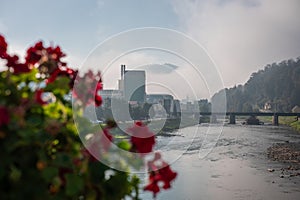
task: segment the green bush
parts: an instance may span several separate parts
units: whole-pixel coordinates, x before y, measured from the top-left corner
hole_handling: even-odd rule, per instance
[[[94,74],[90,71],[80,76],[65,63],[61,60],[65,55],[58,46],[45,47],[42,42],[38,42],[27,50],[24,63],[20,61],[18,56],[7,54],[7,44],[4,37],[0,35],[0,56],[6,64],[5,68],[0,73],[0,195],[0,199],[63,199],[104,199],[113,200],[122,199],[127,196],[133,199],[138,199],[140,181],[136,176],[110,168],[97,160],[91,151],[97,151],[101,148],[104,153],[111,145],[102,141],[103,137],[110,141],[114,140],[109,131],[114,128],[115,123],[109,123],[102,128],[100,141],[98,140],[89,147],[85,148],[81,141],[73,120],[72,100],[85,105],[94,104],[99,107],[103,103],[97,91],[102,89],[102,84],[100,74]],[[121,148],[138,153],[150,153],[155,142],[153,134],[145,141],[137,136],[132,136],[130,141],[119,141],[117,145]],[[160,168],[169,170],[163,174],[172,175],[167,178],[160,176],[157,166],[150,165],[150,183],[144,188],[156,194],[160,189],[156,187],[153,189],[148,186],[158,186],[158,182],[161,181],[168,185],[177,175],[166,164]],[[79,118],[86,125],[79,128],[89,133],[96,134],[97,130],[86,118]],[[131,132],[145,131],[145,126],[139,122],[130,127]],[[93,98],[77,95],[78,90],[86,90],[91,88]],[[93,80],[92,85],[83,85],[73,89],[74,82],[79,81]],[[148,144],[147,152],[139,152],[139,145],[145,148]],[[79,109],[75,111],[80,115],[84,111]],[[143,154],[137,157],[143,161]]]

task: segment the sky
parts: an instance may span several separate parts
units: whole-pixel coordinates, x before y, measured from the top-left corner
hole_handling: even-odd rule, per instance
[[[0,33],[5,36],[9,44],[9,51],[24,55],[25,49],[39,40],[43,40],[47,44],[59,44],[67,54],[66,60],[73,68],[80,68],[91,53],[104,41],[114,35],[131,29],[147,27],[157,27],[170,29],[178,31],[198,42],[213,62],[225,87],[229,87],[245,83],[253,72],[263,68],[268,64],[300,56],[300,0],[155,0],[151,1],[129,0],[91,0],[87,1],[81,0],[54,0],[50,1],[42,0],[0,0]],[[172,62],[172,56],[167,56],[161,53],[134,52],[121,61],[133,68],[149,69],[149,65],[153,68],[148,72],[153,74],[149,80],[164,79],[176,81],[178,74],[184,73],[184,68],[188,68],[179,58],[177,62]],[[208,81],[203,80],[199,82],[202,91],[197,96],[202,97],[208,97],[221,88],[215,87],[211,90],[204,88]],[[181,98],[193,95],[181,87],[178,94]],[[117,82],[107,80],[108,89]],[[197,83],[191,83],[193,88],[198,87]],[[118,74],[115,78],[119,78],[119,71],[112,71]],[[167,63],[177,66],[171,68]],[[169,59],[160,59],[164,55]],[[186,71],[192,75],[194,71]],[[143,67],[142,63],[149,64]],[[159,79],[159,75],[165,75]]]

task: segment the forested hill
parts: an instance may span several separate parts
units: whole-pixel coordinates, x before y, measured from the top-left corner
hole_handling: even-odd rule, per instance
[[[297,105],[300,106],[300,57],[295,60],[289,60],[271,64],[266,66],[263,70],[253,73],[245,85],[239,85],[232,88],[227,88],[225,89],[227,100],[227,111],[238,112],[267,111],[266,110],[277,112],[291,112],[292,108]],[[224,90],[215,94],[212,98],[212,103],[217,101],[221,94]]]

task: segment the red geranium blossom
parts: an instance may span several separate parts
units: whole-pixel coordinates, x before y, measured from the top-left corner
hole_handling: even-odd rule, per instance
[[[101,105],[102,103],[102,97],[100,95],[96,94],[95,97],[95,104],[97,107]]]
[[[144,188],[145,191],[149,191],[153,193],[153,197],[155,198],[157,194],[160,190],[160,189],[158,185],[158,181],[153,180],[155,179],[155,176],[151,176],[150,174],[150,179],[149,177],[150,183],[144,187]]]
[[[169,189],[171,186],[171,182],[177,177],[177,173],[171,170],[170,166],[164,161],[161,158],[161,157],[160,153],[156,152],[153,160],[148,162],[148,167],[150,172],[149,179],[149,184],[144,187],[144,191],[145,190],[153,192],[153,193],[154,198],[156,195],[160,190],[158,183],[161,182],[163,183],[163,189]]]
[[[127,129],[128,132],[131,133],[132,152],[133,151],[140,153],[147,153],[151,152],[155,143],[155,140],[154,133],[150,131],[148,127],[143,124],[142,122],[138,121],[131,127]]]
[[[54,47],[56,48],[52,47],[49,47],[46,49],[49,55],[51,55],[51,58],[56,61],[58,62],[62,62],[60,60],[61,58],[66,56],[67,55],[62,52],[60,47],[58,46]],[[64,67],[65,65],[65,63],[61,63],[63,64]]]
[[[26,64],[33,64],[33,65],[40,61],[41,57],[42,57],[42,53],[41,52],[43,48],[44,50],[44,47],[42,41],[37,42],[33,47],[28,48],[26,57],[25,58]]]
[[[31,70],[28,66],[28,65],[21,63],[17,63],[13,66],[14,74],[26,73],[31,71]]]
[[[97,107],[101,105],[102,103],[102,98],[99,93],[102,88],[102,83],[101,74],[99,73],[98,72],[95,76],[94,73],[90,70],[82,76],[78,76],[75,81],[77,82],[76,87],[74,87],[72,93],[75,98],[81,101],[84,106],[86,106],[94,103]]]
[[[0,36],[0,58],[5,58],[7,55],[6,51],[7,53],[7,44],[4,37],[1,35]]]
[[[171,187],[170,182],[174,180],[176,178],[177,174],[177,173],[172,171],[170,167],[167,163],[163,162],[164,167],[160,169],[159,168],[159,173],[164,184],[163,187],[165,189],[169,189]]]
[[[7,52],[7,44],[4,37],[1,34],[0,36],[0,58],[5,59],[7,63],[6,62],[6,66],[13,69],[13,71],[15,74],[29,72],[30,70],[30,69],[27,64],[20,63],[19,61],[19,57],[16,55],[9,55]]]
[[[70,78],[70,80],[69,84],[70,88],[72,88],[74,83],[74,81],[77,75],[78,71],[72,69],[67,67],[63,67],[61,70],[61,68],[57,68],[50,76],[47,80],[46,78],[46,84],[49,84],[55,81],[56,80],[58,76],[66,76]]]
[[[102,103],[102,98],[99,94],[99,91],[102,90],[103,86],[102,87],[102,82],[98,82],[96,86],[95,100],[95,104],[96,106],[100,106]]]
[[[7,125],[8,124],[10,120],[9,113],[7,109],[7,108],[0,106],[0,126],[5,125]]]
[[[55,70],[66,66],[66,63],[61,61],[62,56],[63,57],[67,55],[60,50],[62,49],[58,46],[54,47],[52,46],[46,47],[44,46],[42,41],[38,41],[33,47],[28,48],[27,53],[25,59],[27,65],[33,65],[38,64],[38,66],[40,73],[46,74],[48,76],[52,74]]]

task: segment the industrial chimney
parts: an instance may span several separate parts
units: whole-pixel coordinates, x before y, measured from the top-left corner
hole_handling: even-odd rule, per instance
[[[121,67],[121,80],[124,80],[125,70],[125,65],[122,64]]]

